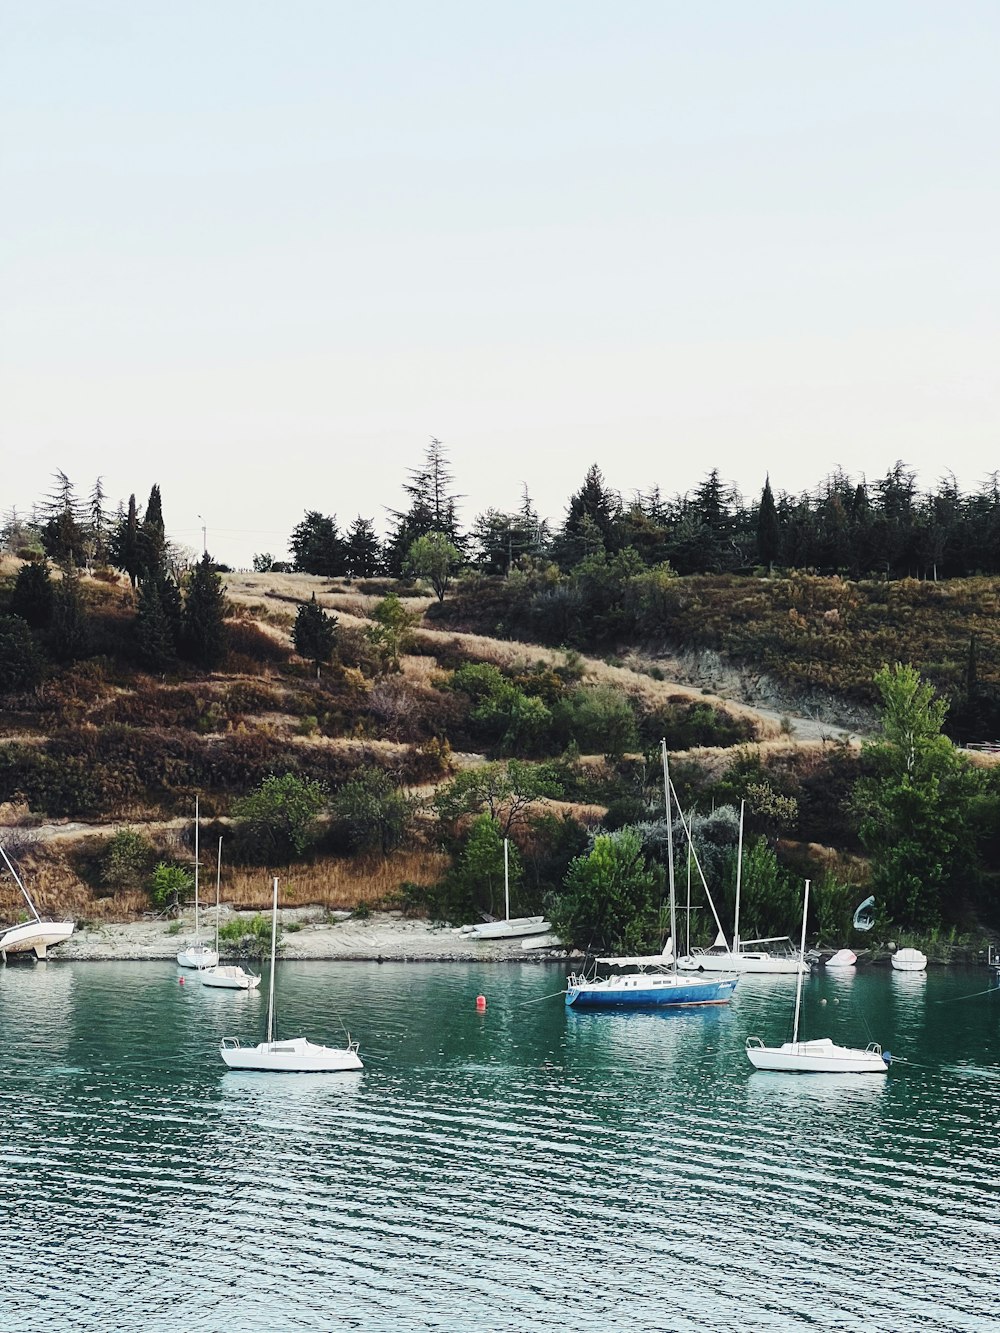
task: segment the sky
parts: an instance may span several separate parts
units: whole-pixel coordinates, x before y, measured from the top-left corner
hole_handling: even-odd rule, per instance
[[[280,558],[305,509],[384,522],[433,435],[447,448],[466,524],[489,506],[516,509],[525,483],[539,512],[558,521],[592,462],[625,498],[658,485],[667,496],[693,489],[712,467],[753,497],[769,472],[776,491],[810,489],[834,468],[874,480],[903,458],[928,487],[949,471],[968,489],[1000,466],[1000,78],[1000,7],[992,0],[732,0],[510,1],[493,7],[464,0],[170,0],[0,0],[0,511],[30,508],[61,468],[85,495],[98,475],[114,501],[160,484],[169,534],[236,566],[265,550]]]

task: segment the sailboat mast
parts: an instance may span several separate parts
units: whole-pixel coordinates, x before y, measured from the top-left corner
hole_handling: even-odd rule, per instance
[[[733,950],[733,954],[738,954],[740,949],[739,923],[740,917],[741,884],[743,845],[745,801],[741,799],[738,847],[738,857],[736,873],[736,883]]]
[[[691,894],[691,871],[692,861],[690,843],[688,847],[687,864],[687,887],[686,910],[686,945],[685,952],[687,956],[690,956]]]
[[[219,925],[220,903],[221,877],[221,852],[223,839],[220,835],[218,842],[217,867],[217,881],[215,935],[215,951],[218,956],[219,942]]]
[[[673,972],[677,972],[677,956],[678,952],[676,924],[675,882],[673,852],[672,825],[672,813],[670,795],[670,785],[666,741],[662,739],[661,744],[664,784],[668,856],[668,874],[672,964]]]
[[[0,853],[10,872],[21,891],[24,898],[36,921],[40,923],[41,919],[23,883],[17,873],[4,848],[0,846]]]
[[[798,1033],[805,950],[807,919],[810,887],[810,880],[806,879],[805,884],[802,927],[794,1015],[792,1043],[796,1043],[798,1039]]]
[[[274,994],[276,943],[277,910],[278,900],[278,878],[274,877],[273,883],[272,926],[271,959],[269,986],[267,1033],[267,1044],[271,1044],[273,1040]]]
[[[503,844],[504,854],[504,882],[505,904],[505,920],[510,921],[509,880],[509,864],[508,841],[506,837]]]
[[[195,901],[195,928],[196,944],[200,943],[199,918],[199,805],[198,798],[196,795],[196,804],[194,838],[194,879]]]

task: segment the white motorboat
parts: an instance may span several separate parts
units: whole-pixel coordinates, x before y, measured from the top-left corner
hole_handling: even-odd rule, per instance
[[[346,1048],[334,1048],[312,1043],[304,1037],[281,1040],[274,1040],[274,990],[277,924],[278,879],[274,878],[273,886],[271,960],[266,1039],[252,1047],[243,1047],[236,1038],[223,1038],[220,1048],[220,1055],[228,1068],[237,1070],[271,1072],[343,1072],[361,1070],[364,1066],[358,1055],[359,1044],[348,1037]]]
[[[177,953],[176,958],[178,965],[184,968],[199,970],[216,966],[219,960],[218,952],[202,944],[200,938],[199,903],[199,816],[198,797],[196,799],[194,842],[195,942]]]
[[[505,916],[503,920],[491,921],[469,927],[463,927],[460,932],[468,939],[479,940],[500,940],[550,934],[553,926],[540,915],[514,918],[510,917],[509,868],[509,849],[508,839],[504,838],[504,870]]]
[[[0,852],[7,867],[18,886],[32,915],[32,920],[16,924],[0,931],[0,956],[5,964],[7,955],[32,952],[39,961],[45,961],[48,949],[63,942],[71,936],[75,928],[75,923],[71,921],[58,922],[42,920],[23,883],[4,849],[0,846]]]
[[[863,1049],[840,1046],[827,1037],[800,1042],[798,1038],[801,1003],[802,975],[801,970],[797,978],[792,1040],[777,1047],[769,1047],[757,1036],[747,1037],[745,1045],[746,1055],[755,1069],[773,1072],[828,1074],[837,1073],[863,1073],[886,1074],[891,1057],[875,1042]],[[800,957],[804,961],[810,880],[806,880],[805,885]]]
[[[922,952],[913,948],[904,948],[896,951],[891,957],[891,963],[894,970],[905,972],[917,972],[925,970],[927,965],[927,956]]]
[[[260,976],[246,971],[239,965],[217,965],[200,971],[200,978],[203,985],[214,988],[245,991],[257,988],[260,983]],[[219,837],[217,861],[215,950],[217,958],[219,951],[219,928],[221,885],[221,863],[222,837]]]

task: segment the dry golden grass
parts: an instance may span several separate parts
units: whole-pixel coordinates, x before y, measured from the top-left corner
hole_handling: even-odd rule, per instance
[[[279,879],[279,900],[282,905],[306,906],[319,905],[329,909],[350,910],[362,903],[375,904],[394,895],[405,881],[429,886],[440,878],[451,862],[445,854],[424,848],[398,850],[386,857],[369,857],[354,859],[325,858],[304,866],[297,865],[285,868],[223,871],[222,899],[239,908],[265,910],[270,906],[271,882],[275,873]]]

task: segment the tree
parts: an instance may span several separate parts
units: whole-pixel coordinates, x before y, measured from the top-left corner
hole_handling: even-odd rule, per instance
[[[86,553],[86,542],[82,511],[72,482],[62,470],[56,470],[54,489],[46,499],[43,508],[45,519],[42,529],[42,542],[46,553],[60,565],[65,566],[84,563]]]
[[[404,492],[411,499],[407,511],[389,511],[395,526],[386,543],[386,561],[389,573],[397,576],[402,573],[408,553],[415,540],[432,532],[442,533],[461,551],[464,545],[457,518],[457,502],[461,497],[451,492],[453,477],[448,464],[446,451],[441,441],[432,436],[422,467],[410,470],[408,482],[403,485]]]
[[[141,883],[149,868],[152,855],[152,847],[148,839],[138,830],[127,828],[120,830],[111,837],[100,856],[100,877],[103,885],[114,890],[134,887]]]
[[[25,621],[15,616],[0,616],[0,694],[32,689],[41,680],[43,665],[41,655],[33,635]]]
[[[381,552],[379,540],[376,534],[373,521],[359,515],[348,530],[345,553],[347,573],[354,578],[370,578],[378,573],[381,562]]]
[[[757,523],[757,541],[759,562],[771,571],[775,562],[780,558],[781,532],[778,516],[770,483],[767,475],[761,498]]]
[[[330,802],[331,824],[331,838],[337,847],[349,853],[376,852],[386,855],[403,843],[416,804],[394,785],[388,774],[379,769],[362,768],[334,794]]]
[[[555,543],[554,553],[560,565],[565,569],[573,568],[584,557],[597,551],[614,552],[618,546],[618,527],[621,516],[621,499],[608,489],[598,466],[594,463],[587,472],[582,488],[571,498],[563,527]]]
[[[859,820],[859,834],[872,859],[871,888],[887,918],[901,926],[928,930],[940,922],[946,892],[974,879],[978,870],[972,814],[983,785],[982,775],[961,756],[941,730],[948,706],[910,665],[883,667],[874,678],[882,699],[880,739],[866,744],[862,752],[871,774],[856,782],[851,801]]]
[[[127,574],[133,586],[136,584],[141,567],[139,535],[139,522],[135,494],[130,494],[127,515],[120,515],[111,540],[109,554],[112,561],[116,566]]]
[[[252,565],[255,573],[267,573],[271,571],[274,564],[274,559],[270,552],[256,553],[253,556]]]
[[[181,641],[184,657],[209,671],[221,663],[227,649],[227,635],[225,623],[226,603],[221,578],[215,569],[210,555],[206,552],[193,571],[188,584],[183,608]]]
[[[155,867],[150,878],[149,885],[150,896],[155,904],[161,907],[170,907],[175,913],[178,909],[181,895],[190,892],[193,887],[193,876],[186,868],[161,861]]]
[[[434,800],[435,809],[443,823],[454,825],[465,815],[486,811],[499,827],[504,837],[509,837],[512,829],[523,823],[537,804],[547,798],[557,798],[562,795],[562,785],[548,766],[511,760],[507,762],[491,763],[465,770],[437,791]]]
[[[286,862],[297,856],[302,856],[317,836],[317,817],[326,802],[326,789],[318,782],[288,773],[281,776],[270,775],[252,792],[234,803],[233,814],[237,821],[240,841],[246,852],[269,862]]]
[[[179,627],[176,610],[179,603],[176,586],[168,580],[148,579],[139,588],[134,633],[137,654],[142,664],[152,671],[165,673],[176,665]]]
[[[54,588],[52,616],[48,637],[53,657],[58,661],[66,662],[78,660],[86,655],[90,649],[91,637],[87,614],[80,583],[80,579],[75,567],[67,566],[62,578]]]
[[[335,516],[325,516],[317,511],[306,511],[303,519],[293,531],[288,545],[293,557],[295,571],[330,577],[341,577],[346,571],[346,556],[344,544],[340,536]]]
[[[10,607],[11,613],[18,616],[34,629],[45,629],[51,623],[53,608],[53,586],[47,561],[31,561],[21,566],[15,581]]]
[[[400,657],[407,649],[412,638],[412,630],[418,617],[408,610],[395,593],[390,593],[376,605],[372,613],[373,623],[366,628],[367,637],[383,658],[383,668],[398,671],[400,667]]]
[[[549,913],[553,928],[569,947],[611,953],[647,952],[659,947],[658,927],[657,877],[644,860],[639,832],[632,828],[624,828],[614,833],[596,836],[591,851],[575,859],[568,869],[563,893],[558,896]]]
[[[504,838],[498,825],[488,814],[482,814],[473,820],[456,863],[451,873],[453,898],[459,901],[465,899],[473,909],[486,912],[494,916],[502,915],[505,907]],[[522,877],[521,859],[516,845],[508,841],[508,879],[511,903],[516,904]]]
[[[318,605],[314,592],[310,601],[299,606],[293,630],[293,640],[296,652],[313,663],[318,677],[321,665],[330,662],[336,643],[338,622],[336,617],[329,615]]]
[[[103,485],[103,479],[99,476],[94,483],[89,500],[89,507],[87,540],[89,562],[101,568],[107,564],[109,557],[109,543],[110,539],[108,517],[105,508],[106,495]]]
[[[429,580],[439,600],[442,601],[455,571],[462,561],[461,552],[445,534],[440,532],[431,532],[412,542],[407,557],[407,568],[418,576]]]
[[[167,572],[167,546],[160,488],[153,483],[145,513],[137,535],[137,556],[140,579],[159,578]]]

